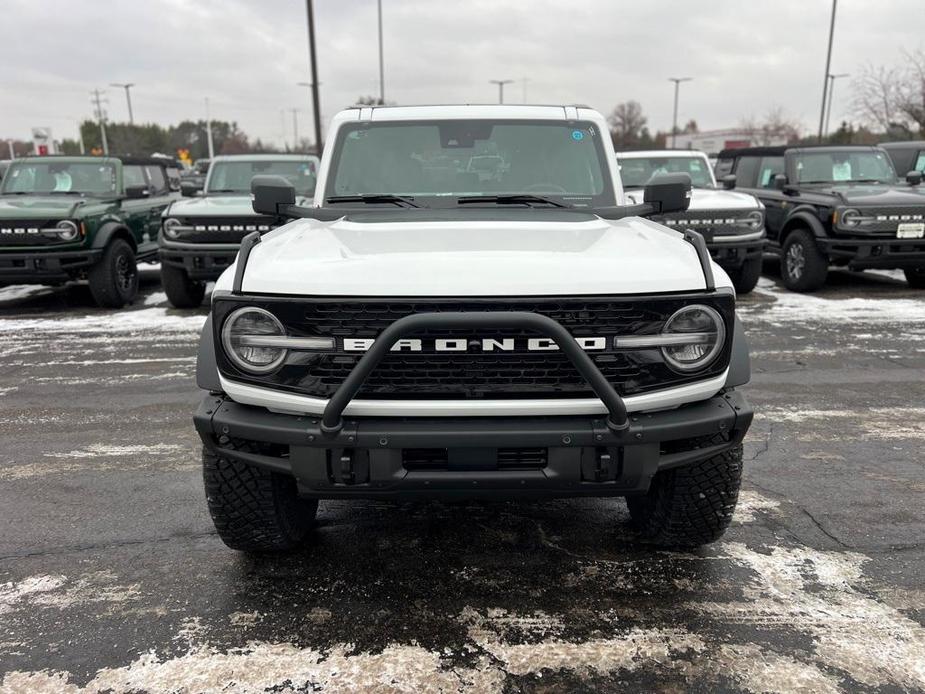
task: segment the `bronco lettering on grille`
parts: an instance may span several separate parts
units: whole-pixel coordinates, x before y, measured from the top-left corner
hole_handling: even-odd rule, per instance
[[[552,339],[541,337],[536,338],[486,338],[478,339],[456,338],[422,340],[423,339],[403,339],[396,342],[391,351],[421,352],[425,351],[440,352],[460,352],[527,351],[531,352],[554,351],[559,349]],[[364,352],[369,350],[374,342],[374,339],[343,338],[343,352]],[[606,337],[578,337],[574,338],[581,348],[587,351],[600,351],[606,349],[607,341]]]

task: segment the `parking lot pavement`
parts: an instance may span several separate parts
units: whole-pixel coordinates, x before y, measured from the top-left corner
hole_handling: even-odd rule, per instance
[[[137,305],[114,314],[94,309],[86,289],[0,288],[0,692],[169,691],[573,691],[626,688],[768,691],[925,691],[925,386],[925,295],[908,290],[895,273],[833,274],[831,286],[812,296],[790,294],[768,279],[740,303],[755,358],[750,396],[758,414],[746,445],[745,483],[733,528],[721,542],[696,553],[659,552],[635,544],[623,501],[567,500],[544,503],[417,504],[321,503],[319,529],[305,552],[285,558],[249,559],[226,549],[217,538],[206,513],[191,414],[198,395],[193,382],[195,340],[206,311],[172,311],[149,270]]]

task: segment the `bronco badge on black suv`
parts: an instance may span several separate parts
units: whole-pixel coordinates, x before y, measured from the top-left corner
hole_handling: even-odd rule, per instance
[[[730,522],[740,487],[743,441],[753,411],[736,387],[749,381],[748,348],[735,312],[735,293],[727,274],[712,261],[701,234],[648,221],[644,216],[685,211],[692,184],[685,173],[651,179],[638,205],[626,205],[606,122],[599,113],[583,107],[496,106],[350,108],[333,118],[312,207],[299,206],[290,182],[275,176],[258,176],[252,183],[257,214],[297,219],[263,236],[257,231],[244,238],[237,259],[217,282],[199,351],[197,383],[208,392],[194,418],[201,440],[208,507],[220,536],[232,548],[257,552],[297,547],[311,528],[319,499],[596,496],[625,497],[643,538],[670,546],[696,546],[719,538]]]
[[[267,232],[279,224],[278,218],[255,214],[251,204],[250,181],[254,175],[265,174],[282,175],[294,186],[301,204],[310,202],[316,180],[318,157],[306,155],[260,154],[219,156],[212,159],[202,194],[187,185],[183,189],[185,199],[173,202],[164,213],[159,252],[162,282],[168,299],[173,306],[184,308],[198,306],[205,295],[205,282],[218,278],[234,259],[242,238],[252,231]]]
[[[157,237],[162,211],[172,199],[163,159],[45,156],[14,160],[0,186],[0,284],[60,284],[70,280],[88,280],[91,293],[98,305],[105,307],[120,307],[134,300],[138,288],[137,261],[154,260],[157,252]]]
[[[905,181],[900,182],[888,155],[882,149],[868,146],[822,146],[794,148],[774,147],[724,150],[717,163],[717,174],[735,173],[739,187],[756,195],[765,205],[769,249],[781,256],[781,273],[784,284],[793,291],[814,291],[824,285],[830,264],[860,271],[873,268],[903,269],[910,286],[925,288],[925,194],[920,185],[922,173],[914,171],[904,173]]]

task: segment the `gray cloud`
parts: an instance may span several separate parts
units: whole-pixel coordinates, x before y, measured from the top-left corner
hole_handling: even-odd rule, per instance
[[[830,3],[826,0],[651,2],[520,0],[385,0],[386,97],[400,103],[493,102],[498,92],[489,79],[516,79],[507,89],[508,101],[521,102],[525,77],[528,101],[543,103],[586,103],[607,113],[618,101],[640,100],[653,130],[670,128],[672,92],[667,76],[693,76],[694,82],[683,85],[679,120],[696,119],[702,129],[735,126],[744,116],[760,116],[776,105],[812,131],[818,119]],[[0,69],[0,136],[27,138],[31,125],[51,125],[57,137],[74,137],[78,121],[90,115],[89,90],[115,82],[136,81],[133,98],[136,121],[168,123],[204,117],[204,97],[210,97],[213,117],[237,121],[248,134],[278,142],[292,136],[289,109],[298,106],[301,135],[311,131],[308,90],[295,83],[309,80],[304,3],[299,0],[159,0],[148,2],[6,0],[3,5],[4,49]],[[361,95],[378,93],[375,0],[315,0],[323,121]],[[856,73],[863,63],[899,63],[901,51],[922,46],[925,9],[921,0],[892,0],[886,3],[844,0],[840,2],[832,71]],[[128,119],[122,90],[107,88],[110,119]],[[849,115],[849,84],[842,80],[836,93],[833,122]]]

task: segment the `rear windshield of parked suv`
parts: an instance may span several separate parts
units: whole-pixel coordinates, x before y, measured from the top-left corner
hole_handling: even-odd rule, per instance
[[[896,175],[888,156],[882,151],[856,150],[844,150],[842,151],[812,151],[796,153],[795,161],[796,182],[805,184],[818,183],[893,183],[896,179]]]
[[[642,158],[619,158],[621,178],[624,188],[635,188],[644,187],[653,176],[669,173],[686,173],[690,175],[693,186],[703,188],[714,187],[714,182],[707,161],[698,157],[676,157],[655,156]]]
[[[44,162],[17,162],[10,167],[0,186],[0,194],[72,194],[105,195],[115,193],[117,184],[116,169],[112,163],[43,161]]]
[[[315,162],[294,160],[286,161],[218,161],[212,164],[206,193],[250,194],[251,179],[257,175],[277,175],[286,178],[293,186],[297,194],[309,196],[313,194],[316,180]]]
[[[341,128],[333,153],[331,174],[325,196],[327,205],[341,196],[372,195],[396,195],[413,199],[420,206],[455,206],[458,198],[485,197],[521,194],[539,196],[565,205],[598,206],[616,204],[602,139],[608,133],[600,133],[592,122],[574,122],[476,119],[472,120],[393,122],[351,124]]]

